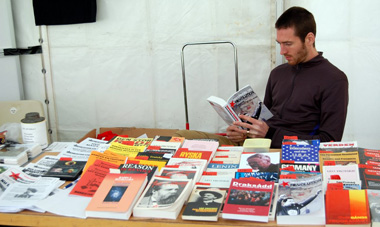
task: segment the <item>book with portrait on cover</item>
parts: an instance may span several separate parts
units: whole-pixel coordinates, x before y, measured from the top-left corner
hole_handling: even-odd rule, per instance
[[[249,84],[244,87],[236,92],[231,96],[226,101],[221,98],[214,96],[210,96],[207,100],[224,121],[230,126],[234,121],[241,121],[238,115],[247,115],[253,118],[265,121],[272,117],[273,115],[253,90]]]

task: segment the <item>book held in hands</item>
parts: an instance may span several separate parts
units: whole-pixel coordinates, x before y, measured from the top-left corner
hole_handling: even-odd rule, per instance
[[[234,121],[241,121],[238,115],[246,115],[251,117],[257,119],[265,121],[272,117],[273,115],[260,99],[254,91],[250,85],[247,85],[241,89],[228,98],[227,101],[215,96],[210,96],[207,100],[224,121],[230,126]]]

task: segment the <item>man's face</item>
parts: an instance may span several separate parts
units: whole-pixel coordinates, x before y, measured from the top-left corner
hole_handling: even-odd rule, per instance
[[[162,185],[162,187],[158,190],[153,193],[155,194],[153,194],[159,204],[169,204],[174,202],[177,196],[177,194],[179,189],[178,185],[174,184],[164,184],[166,185]]]
[[[308,51],[305,45],[298,36],[295,36],[293,28],[287,28],[285,29],[277,29],[277,42],[280,44],[281,50],[280,54],[284,56],[290,65],[294,65],[307,61]]]
[[[204,201],[212,201],[216,199],[217,198],[213,195],[215,194],[209,193],[205,193],[202,198],[203,198]]]
[[[247,161],[250,167],[254,170],[265,171],[270,164],[270,161],[267,159],[259,158],[253,157],[255,158],[248,158]]]

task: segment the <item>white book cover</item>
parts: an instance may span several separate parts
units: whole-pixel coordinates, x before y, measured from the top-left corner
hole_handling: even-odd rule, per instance
[[[296,179],[280,179],[279,182],[277,206],[277,212],[276,216],[277,220],[277,224],[292,225],[325,225],[325,207],[321,173],[308,178]]]

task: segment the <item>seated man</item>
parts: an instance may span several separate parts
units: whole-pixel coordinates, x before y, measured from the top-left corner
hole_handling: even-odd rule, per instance
[[[313,15],[305,9],[300,7],[292,7],[285,11],[278,19],[275,25],[277,32],[277,41],[281,48],[281,53],[288,62],[273,69],[268,80],[264,99],[264,103],[274,116],[266,122],[255,119],[249,116],[239,115],[243,122],[235,122],[227,128],[227,138],[203,132],[181,130],[177,132],[175,136],[182,136],[188,139],[203,138],[219,139],[220,144],[241,145],[246,138],[270,138],[272,141],[271,148],[280,148],[284,136],[296,136],[300,139],[318,139],[322,142],[340,141],[342,137],[346,120],[348,101],[348,81],[346,75],[322,56],[322,52],[318,52],[315,47],[316,27]],[[246,123],[247,121],[253,124]]]

